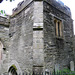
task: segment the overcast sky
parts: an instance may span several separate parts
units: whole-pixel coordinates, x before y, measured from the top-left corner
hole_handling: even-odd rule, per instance
[[[4,11],[8,14],[12,14],[12,9],[18,6],[17,5],[17,4],[22,1],[24,0],[16,0],[12,2],[11,2],[4,0],[0,5],[0,10],[6,10]],[[70,7],[72,14],[72,19],[75,20],[75,0],[61,0],[63,3],[69,7]],[[75,26],[74,27],[74,35],[75,33]],[[75,21],[74,20],[74,25],[75,25]]]
[[[62,0],[60,1],[64,2],[64,4],[68,6],[71,10],[72,15],[72,19],[74,20],[73,22],[74,32],[75,35],[75,4],[75,0]]]

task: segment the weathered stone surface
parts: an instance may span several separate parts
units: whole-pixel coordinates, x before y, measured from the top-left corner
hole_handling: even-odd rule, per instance
[[[48,71],[52,71],[55,69],[56,71],[64,68],[70,68],[70,61],[74,61],[73,48],[73,21],[71,18],[71,14],[70,10],[67,6],[63,5],[62,5],[54,0],[24,0],[18,4],[17,8],[13,9],[13,14],[10,18],[10,25],[9,27],[9,23],[8,19],[1,17],[0,20],[0,40],[4,46],[4,50],[6,47],[6,51],[3,52],[3,60],[0,66],[1,70],[2,73],[7,72],[11,72],[12,68],[16,69],[17,73],[17,74],[21,74],[24,72],[31,72],[35,71],[36,72],[40,72],[48,70]],[[56,19],[60,21],[61,22],[61,26],[58,26],[58,30],[59,29],[57,32],[59,32],[61,29],[61,35],[63,36],[56,36],[56,29],[55,23]],[[57,67],[56,63],[60,65]],[[60,25],[59,22],[58,24]],[[62,26],[62,30],[61,28]]]
[[[9,30],[11,35],[12,34],[13,34],[11,38],[10,39],[10,44],[11,42],[10,47],[10,49],[9,47],[10,51],[10,61],[16,60],[18,62],[21,69],[26,71],[30,71],[31,73],[31,69],[33,65],[32,64],[32,53],[33,39],[33,18],[32,20],[33,14],[33,3],[31,3],[30,6],[25,9],[20,13],[14,17],[12,18],[11,19],[10,24],[11,22],[10,26],[10,30]]]
[[[66,6],[60,6],[62,5],[58,3],[54,0],[44,0],[43,5],[44,3],[43,7],[44,5],[43,9],[44,15],[44,27],[43,25],[44,29],[44,50],[46,54],[45,58],[44,58],[47,70],[48,69],[54,69],[54,67],[55,63],[60,65],[59,69],[68,68],[70,62],[68,61],[74,60],[73,51],[72,44],[73,46],[73,29],[72,31],[73,27],[73,23],[72,25],[73,22],[71,18],[70,11],[70,10],[68,11],[69,8],[65,7]],[[62,25],[63,31],[62,31],[63,33],[63,37],[61,38],[56,38],[55,33],[54,18],[58,18],[58,19],[62,20],[63,24]],[[51,66],[50,64],[50,68],[48,64],[50,63],[53,62]],[[64,9],[66,8],[66,10]]]
[[[33,66],[40,68],[39,67],[39,66],[43,66],[44,64],[44,52],[43,49],[44,48],[43,44],[44,46],[43,41],[43,29],[41,31],[41,28],[43,28],[43,5],[43,1],[35,1],[34,4],[34,16],[33,14],[34,18],[33,31]]]
[[[7,66],[8,60],[8,56],[7,52],[9,51],[9,35],[8,37],[9,33],[9,20],[7,18],[0,16],[0,43],[1,41],[0,48],[0,55],[1,53],[0,58],[0,73],[3,73],[7,71]]]

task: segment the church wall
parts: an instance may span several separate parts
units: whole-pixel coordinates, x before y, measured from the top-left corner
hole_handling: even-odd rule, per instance
[[[9,33],[9,20],[5,17],[0,16],[0,73],[3,73],[7,71],[8,58],[9,44],[9,35],[8,37]]]
[[[31,2],[31,0],[30,1],[29,5],[25,6],[25,8],[19,13],[12,17],[11,16],[10,24],[11,22],[10,26],[10,30],[9,31],[11,36],[10,37],[10,43],[11,43],[9,48],[10,50],[10,57],[9,55],[10,59],[10,64],[11,62],[11,61],[16,60],[18,63],[23,73],[23,71],[31,72],[32,70],[32,65],[33,67],[32,63],[32,59],[33,59],[32,55],[33,41],[33,2]]]
[[[3,65],[2,69],[1,69],[3,73],[6,72],[11,71],[12,68],[15,68],[18,74],[25,72],[31,72],[35,71],[36,72],[49,71],[53,71],[56,69],[54,68],[62,69],[66,68],[70,68],[70,61],[72,61],[74,60],[73,51],[73,21],[71,17],[71,13],[69,8],[68,7],[63,5],[59,3],[54,0],[25,0],[25,3],[24,1],[20,2],[17,6],[17,8],[13,9],[13,14],[11,15],[9,21],[10,19],[10,27],[9,24],[8,26],[9,22],[7,19],[2,18],[3,20],[3,22],[0,22],[0,40],[2,43],[5,50],[3,55],[2,64],[0,65]]]
[[[45,0],[43,6],[44,4],[43,12],[44,10],[44,44],[45,58],[44,56],[45,62],[45,68],[47,69],[54,70],[56,65],[58,65],[59,69],[68,68],[70,67],[70,61],[74,60],[73,57],[73,24],[72,24],[73,22],[71,17],[71,13],[69,8],[63,5],[63,6],[55,1],[56,0]],[[61,32],[62,36],[61,37],[57,36],[56,36],[55,32],[56,33],[54,20],[56,19],[59,20],[62,22],[62,28],[61,26],[62,30]]]

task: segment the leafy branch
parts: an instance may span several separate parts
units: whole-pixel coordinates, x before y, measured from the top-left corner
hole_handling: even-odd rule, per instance
[[[0,0],[0,3],[4,2],[2,1],[4,0]],[[16,0],[10,0],[10,2],[14,1]],[[9,0],[5,0],[7,1]]]

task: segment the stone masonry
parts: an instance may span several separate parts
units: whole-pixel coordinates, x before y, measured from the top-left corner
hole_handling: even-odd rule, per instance
[[[1,17],[0,15],[0,73],[6,72],[6,68],[9,66],[7,66],[8,62],[8,56],[9,42],[9,35],[8,37],[9,33],[9,19],[5,18],[7,17]]]
[[[13,13],[8,20],[7,18],[0,17],[0,41],[1,44],[0,48],[1,48],[0,52],[2,51],[2,55],[0,53],[0,55],[3,58],[1,59],[0,60],[1,62],[0,67],[1,71],[0,73],[9,73],[9,75],[12,75],[21,74],[24,72],[32,73],[33,71],[36,72],[54,71],[55,70],[56,72],[56,67],[60,70],[65,68],[69,68],[70,70],[70,62],[73,61],[74,61],[73,48],[73,21],[71,17],[71,15],[70,8],[60,3],[55,0],[25,0],[21,2],[17,5],[17,8],[12,9]],[[2,21],[3,19],[3,22],[1,22]]]
[[[44,16],[43,18],[44,22],[44,26],[43,24],[44,28],[44,50],[45,52],[43,53],[46,53],[46,57],[44,58],[45,60],[46,66],[48,69],[52,68],[55,64],[59,64],[60,69],[67,68],[69,68],[70,61],[74,60],[73,57],[74,57],[73,54],[73,47],[72,49],[73,45],[73,20],[71,18],[71,14],[70,10],[67,6],[63,6],[55,1],[56,0],[44,0],[43,4],[44,6],[43,10]],[[56,30],[55,32],[54,19],[56,18],[62,21],[62,37],[57,37],[55,34]],[[50,65],[52,66],[49,66]]]

